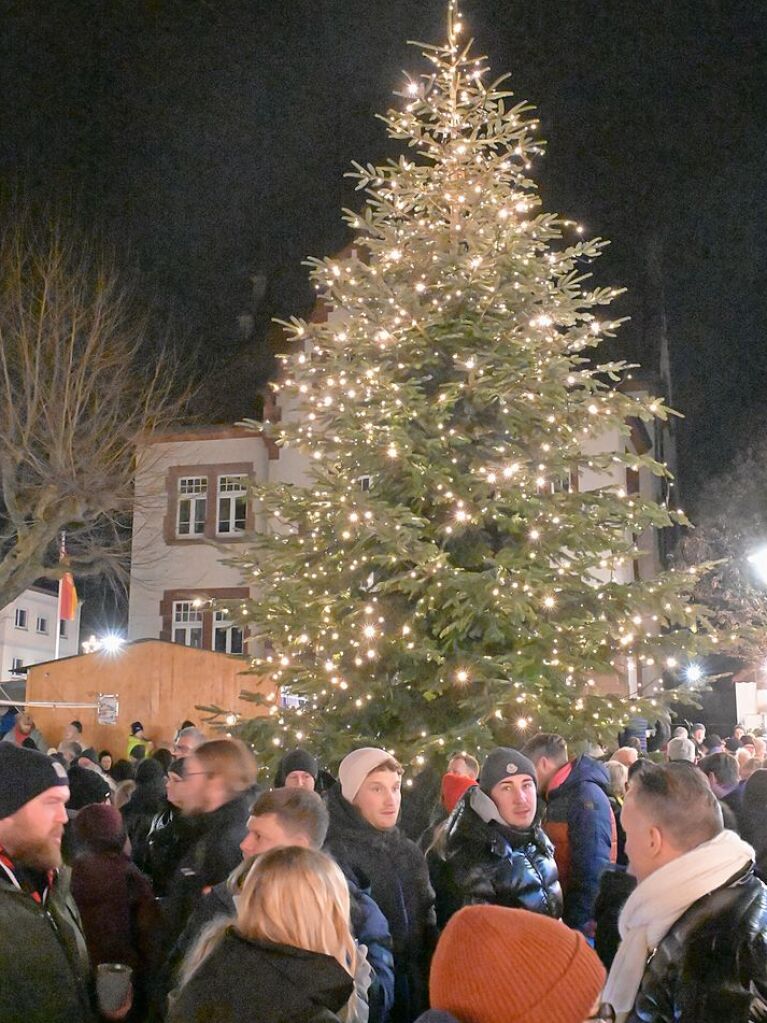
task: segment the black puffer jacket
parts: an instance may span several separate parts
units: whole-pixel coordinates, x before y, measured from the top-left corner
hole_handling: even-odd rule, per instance
[[[428,860],[431,877],[437,892],[438,923],[443,926],[452,914],[465,905],[487,903],[513,908],[520,908],[558,918],[562,913],[562,898],[552,846],[537,820],[528,829],[515,829],[504,823],[493,801],[475,785],[465,793],[444,826],[445,830],[429,852]]]
[[[395,976],[395,1002],[391,1017],[392,1023],[409,1022],[428,1006],[428,970],[437,935],[434,910],[434,894],[430,884],[425,858],[416,845],[397,829],[379,830],[369,824],[341,794],[339,784],[329,791],[327,803],[330,817],[326,848],[358,887],[368,891],[388,922],[393,943]]]
[[[648,961],[633,1010],[629,1014],[627,1023],[746,1023],[765,1019],[767,992],[767,889],[749,868],[744,875],[696,901],[670,929]]]

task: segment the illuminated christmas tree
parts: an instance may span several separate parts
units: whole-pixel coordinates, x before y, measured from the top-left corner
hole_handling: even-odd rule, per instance
[[[619,389],[627,365],[597,360],[595,351],[619,324],[606,311],[619,289],[588,284],[589,268],[606,243],[582,239],[576,224],[543,212],[529,170],[542,148],[531,106],[513,102],[502,78],[489,85],[486,62],[461,43],[464,27],[454,1],[449,4],[447,44],[424,49],[433,72],[404,84],[400,106],[385,117],[390,137],[407,144],[407,154],[381,167],[357,167],[355,176],[366,199],[363,211],[344,214],[357,237],[349,256],[312,261],[314,281],[332,311],[327,323],[291,322],[296,352],[286,358],[277,401],[288,414],[274,431],[279,443],[305,452],[311,480],[307,487],[270,484],[256,490],[267,529],[233,559],[259,596],[238,610],[254,638],[253,672],[270,676],[294,698],[240,727],[261,751],[305,743],[332,761],[357,744],[383,745],[407,761],[442,747],[483,747],[542,729],[577,737],[612,737],[630,714],[648,710],[649,704],[607,695],[600,680],[618,676],[629,658],[650,669],[709,642],[685,596],[692,579],[685,571],[637,581],[632,570],[642,531],[669,527],[684,516],[618,485],[628,471],[668,475],[666,466],[626,447],[631,421],[667,418],[664,401]],[[598,439],[613,430],[620,433],[619,450],[599,450]],[[602,483],[585,491],[580,484],[586,472]]]

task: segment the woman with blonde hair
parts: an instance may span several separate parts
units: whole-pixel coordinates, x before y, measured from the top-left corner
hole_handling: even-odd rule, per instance
[[[300,847],[283,847],[266,852],[254,861],[237,900],[237,916],[233,926],[228,920],[215,922],[202,936],[182,967],[180,987],[172,998],[167,1023],[287,1023],[291,1021],[332,1020],[335,1013],[348,1020],[346,1009],[353,993],[358,954],[350,930],[348,885],[339,867],[324,853]]]

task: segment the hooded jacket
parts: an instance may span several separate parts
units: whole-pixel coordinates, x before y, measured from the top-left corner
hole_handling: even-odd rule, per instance
[[[633,1009],[628,1014],[627,1023],[748,1023],[767,1018],[767,890],[749,868],[745,873],[696,901],[675,923],[649,957]]]
[[[492,799],[476,786],[469,789],[459,801],[428,856],[429,869],[437,894],[438,923],[442,927],[454,912],[466,905],[481,903],[495,904],[510,908],[520,908],[558,918],[562,913],[562,895],[558,880],[553,848],[540,825],[540,810],[530,828],[518,829],[505,823]]]
[[[391,1018],[396,1023],[413,1020],[428,1005],[428,969],[437,935],[434,908],[434,893],[430,883],[425,858],[416,845],[396,828],[381,830],[371,826],[341,794],[340,785],[335,785],[328,794],[330,821],[326,847],[345,873],[361,890],[368,891],[388,922],[393,945],[395,974],[395,1002]]]
[[[600,877],[604,869],[617,861],[617,828],[608,797],[609,777],[606,768],[600,763],[584,754],[567,764],[554,775],[546,795],[545,831],[554,845],[554,852],[564,899],[563,922],[580,930],[592,920]]]
[[[292,947],[242,938],[233,928],[228,928],[222,941],[201,964],[189,980],[172,998],[166,1023],[293,1023],[327,1017],[327,1013],[337,1013],[344,1007],[353,991],[352,977],[330,956]]]

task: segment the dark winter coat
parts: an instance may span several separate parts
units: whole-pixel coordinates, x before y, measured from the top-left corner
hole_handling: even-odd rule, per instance
[[[767,997],[767,888],[749,869],[738,878],[696,901],[672,927],[649,958],[633,1010],[629,1014],[627,1023],[744,1023],[766,1018],[758,1013],[767,1010],[764,1001]]]
[[[755,872],[762,881],[767,882],[767,806],[763,806],[756,810],[744,810],[741,817],[742,825],[740,836],[753,847],[756,853]]]
[[[160,916],[149,881],[123,852],[85,852],[75,860],[72,869],[72,893],[80,913],[91,964],[95,967],[99,963],[125,963],[134,970],[134,1003],[137,1007],[145,1005],[149,996],[149,984],[159,963],[159,946]]]
[[[620,914],[628,898],[637,885],[637,880],[621,866],[612,866],[605,869],[601,876],[594,911],[595,930],[594,947],[606,969],[609,970],[621,941],[618,925]]]
[[[167,803],[164,780],[162,778],[158,782],[137,785],[128,802],[121,810],[127,834],[130,841],[132,858],[141,871],[148,871],[149,862],[148,837],[156,817],[165,807]],[[147,765],[157,763],[148,760]],[[139,770],[145,765],[141,764]]]
[[[169,804],[153,819],[147,839],[147,852],[146,873],[150,877],[155,894],[159,897],[167,896],[168,887],[181,859],[196,838],[200,817],[184,817],[177,808]]]
[[[211,812],[197,816],[194,826],[194,837],[181,858],[168,887],[168,896],[163,906],[166,923],[165,935],[166,947],[171,949],[203,895],[203,890],[225,881],[234,868],[242,862],[241,842],[245,836],[250,803],[249,796],[245,794],[237,797]]]
[[[326,955],[267,942],[247,940],[229,928],[220,944],[199,967],[185,986],[174,994],[166,1023],[302,1023],[342,1011],[353,990],[353,980],[334,958]]]
[[[558,918],[562,913],[562,895],[558,880],[553,848],[537,820],[527,829],[512,828],[503,821],[493,800],[476,786],[468,790],[458,803],[428,855],[429,870],[436,891],[438,924],[442,927],[453,913],[465,905],[487,903],[512,908],[520,908]]]
[[[62,869],[40,903],[27,892],[17,889],[4,870],[0,868],[0,1023],[93,1023],[95,1017],[90,998],[91,976],[87,950],[78,912],[70,891],[68,870]]]
[[[574,928],[581,929],[592,920],[600,876],[605,868],[617,860],[617,828],[608,798],[609,777],[605,766],[586,755],[582,755],[568,765],[570,769],[563,781],[548,791],[544,828],[553,843],[560,882],[564,896],[563,922]]]
[[[371,826],[341,794],[337,784],[328,794],[330,822],[326,848],[356,885],[369,893],[387,920],[393,942],[396,991],[392,1022],[411,1021],[428,1005],[428,969],[437,934],[434,910],[434,893],[431,887],[425,858],[418,848],[395,828],[384,831]]]
[[[349,888],[351,912],[351,930],[356,940],[368,948],[367,959],[374,972],[368,995],[371,1023],[381,1023],[389,1017],[394,1001],[395,985],[391,938],[388,924],[380,909],[369,895],[358,888],[352,880],[347,878]],[[171,957],[171,975],[175,975],[184,958],[193,947],[205,928],[216,919],[235,917],[236,911],[231,879],[215,886],[200,902],[177,942]]]

